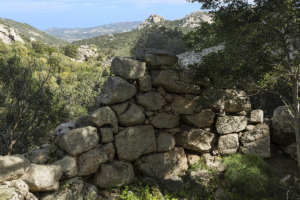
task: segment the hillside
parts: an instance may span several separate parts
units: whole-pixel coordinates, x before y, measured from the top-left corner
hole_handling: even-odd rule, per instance
[[[100,35],[104,35],[113,33],[117,33],[128,32],[132,30],[136,27],[142,22],[139,21],[136,21],[132,22],[126,22],[114,23],[95,27],[87,28],[51,28],[44,30],[47,33],[54,36],[65,40],[71,42],[84,39],[95,37]]]
[[[17,22],[9,19],[1,18],[0,19],[0,23],[7,25],[12,28],[16,30],[16,32],[25,36],[29,38],[32,37],[36,39],[37,40],[39,40],[44,43],[51,44],[58,44],[63,45],[68,43],[68,42],[56,37],[50,35],[36,28],[25,23]]]
[[[138,26],[133,31],[122,33],[116,33],[107,35],[103,35],[87,39],[75,41],[72,43],[77,46],[84,45],[89,45],[93,44],[96,45],[100,53],[105,53],[108,49],[112,49],[116,55],[121,56],[128,56],[130,55],[129,51],[134,45],[142,29],[150,27],[154,24],[156,24],[159,26],[163,26],[174,29],[176,27],[180,29],[183,33],[187,33],[191,31],[196,27],[198,27],[200,23],[206,21],[211,23],[211,20],[207,12],[202,11],[198,11],[185,16],[184,18],[172,21],[170,20],[166,20],[161,16],[153,14]]]

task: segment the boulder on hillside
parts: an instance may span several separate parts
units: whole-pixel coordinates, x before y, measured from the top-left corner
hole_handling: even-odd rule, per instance
[[[186,156],[184,152],[184,149],[180,147],[175,147],[172,151],[161,153],[151,154],[143,156],[136,160],[135,165],[137,169],[145,175],[157,178],[161,180],[171,177],[171,176],[184,175],[186,170],[188,169],[187,160]]]
[[[261,156],[262,157],[271,157],[270,140],[270,133],[269,128],[267,124],[259,124],[252,130],[247,132],[243,132],[241,137],[240,140],[243,146],[242,148],[244,154],[257,154]]]
[[[58,136],[57,141],[59,147],[69,153],[70,155],[75,156],[84,152],[88,151],[92,149],[97,145],[99,141],[99,137],[97,133],[97,128],[93,127],[87,127],[83,128],[79,128],[62,134]]]
[[[181,115],[180,119],[187,124],[192,126],[200,128],[205,127],[211,126],[213,124],[215,116],[215,113],[210,109],[205,109],[207,110],[203,110],[199,113],[191,115]]]
[[[34,192],[49,191],[56,191],[59,187],[59,182],[58,182],[61,177],[63,173],[60,167],[56,165],[40,165],[32,164],[30,168],[21,178],[29,187],[30,191]]]
[[[108,163],[102,164],[100,168],[96,174],[95,174],[93,182],[97,187],[103,188],[107,188],[120,187],[124,185],[127,185],[134,181],[134,173],[132,164],[130,162],[114,161],[110,163]]]
[[[122,114],[118,116],[120,125],[125,126],[131,126],[140,124],[144,123],[146,117],[145,116],[141,109],[136,105],[133,103],[131,104],[130,104],[128,109]]]
[[[141,93],[136,95],[136,100],[138,104],[142,106],[146,109],[151,111],[155,110],[159,110],[160,109],[165,105],[167,104],[166,100],[164,98],[160,93],[156,92],[149,92],[147,93]]]
[[[101,104],[108,105],[110,105],[123,102],[126,101],[131,98],[136,94],[136,90],[135,86],[129,83],[122,78],[115,76],[109,76],[107,80],[105,85],[101,92],[101,93],[96,99],[96,104],[99,108]]]
[[[181,119],[177,116],[170,114],[168,114],[164,112],[160,113],[154,117],[151,123],[155,128],[171,128],[175,127],[179,125],[179,120]]]
[[[154,129],[151,125],[137,125],[139,126],[128,127],[123,130],[116,135],[115,138],[115,144],[118,156],[121,161],[132,161],[136,160],[139,156],[156,151],[156,141]]]
[[[153,70],[151,71],[152,83],[154,87],[157,87],[162,86],[164,90],[168,92],[179,93],[185,93],[194,94],[198,95],[201,94],[201,82],[199,81],[194,77],[191,79],[186,78],[192,75],[191,73],[186,71],[180,72],[178,72],[174,70],[169,69],[167,70]]]
[[[143,62],[129,58],[119,57],[115,57],[112,62],[111,67],[111,73],[117,76],[119,76],[125,79],[125,80],[132,79],[138,79],[144,76],[144,75],[146,68],[146,64],[147,63]]]
[[[60,184],[59,189],[55,192],[47,192],[42,194],[41,196],[41,200],[51,200],[55,199],[60,200],[79,200],[83,199],[81,194],[83,187],[83,179],[80,177],[75,177],[77,178],[73,178],[63,181],[61,181]]]
[[[291,115],[288,107],[286,106],[280,106],[274,110],[273,117],[273,133],[271,137],[272,142],[278,144],[285,146],[291,144],[296,141],[295,131],[293,125],[291,124],[294,124],[294,119]]]
[[[154,23],[162,22],[166,20],[162,17],[162,16],[154,14],[151,15],[143,22],[137,27],[136,26],[135,30],[140,30],[145,27]]]
[[[234,133],[231,134],[223,135],[220,136],[218,140],[218,144],[217,148],[219,153],[223,155],[227,155],[232,154],[236,152],[239,146],[239,141],[238,134]]]
[[[77,176],[78,172],[77,166],[76,157],[73,157],[69,155],[66,155],[61,159],[53,163],[52,165],[56,165],[59,166],[59,167],[63,174],[62,174],[61,178],[62,180],[64,179],[71,178]]]
[[[78,48],[77,52],[77,56],[78,60],[84,61],[88,61],[88,58],[92,57],[96,57],[98,56],[97,49],[89,46],[90,45],[82,45]]]
[[[233,113],[244,111],[250,111],[251,109],[251,104],[249,96],[248,98],[245,92],[240,90],[232,90],[228,89],[226,90],[221,90],[219,91],[217,96],[212,101],[209,106],[210,108],[216,112],[220,112],[218,111],[223,110],[226,112]]]
[[[95,148],[89,151],[79,155],[77,158],[77,164],[78,172],[78,176],[86,176],[91,174],[96,173],[101,164],[102,164],[108,161],[108,157],[105,151],[102,149],[100,144],[98,144]]]
[[[204,152],[208,152],[212,147],[213,143],[216,142],[216,138],[215,134],[212,133],[204,130],[195,128],[182,124],[180,127],[181,131],[175,135],[176,143],[177,146],[180,146],[185,148],[188,149],[204,153]]]
[[[22,175],[28,171],[31,165],[30,161],[26,159],[23,155],[15,154],[17,155],[14,155],[0,156],[0,183],[7,181],[14,180],[12,179],[17,179],[22,176]]]
[[[223,134],[236,133],[245,130],[245,129],[247,125],[247,117],[245,116],[226,116],[222,117],[218,117],[216,123],[216,128],[219,134]]]
[[[112,128],[113,132],[116,133],[118,132],[118,119],[116,115],[110,107],[106,106],[106,107],[99,108],[89,115],[88,120],[94,124],[99,128],[105,125],[106,126],[110,126],[108,127]]]

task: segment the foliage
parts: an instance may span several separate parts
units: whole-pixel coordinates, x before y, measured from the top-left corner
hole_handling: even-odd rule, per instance
[[[77,53],[78,47],[75,46],[71,44],[70,45],[66,45],[64,48],[64,51],[65,55],[71,58],[77,59],[75,58],[77,58]]]
[[[9,45],[4,43],[2,39],[0,39],[0,54],[7,54],[12,50],[10,46]]]
[[[136,51],[141,49],[148,48],[154,48],[164,50],[173,53],[177,55],[185,52],[188,51],[188,50],[181,38],[182,38],[183,34],[183,32],[177,27],[176,26],[173,30],[172,28],[167,28],[164,26],[161,27],[155,24],[151,27],[142,29],[138,37],[138,39],[135,45],[131,48],[130,52],[131,56],[134,56]]]
[[[28,54],[28,50],[25,46],[21,45],[16,47],[15,46],[16,53],[19,55],[23,56],[27,56]]]
[[[269,198],[273,196],[273,193],[279,185],[279,178],[275,176],[275,173],[273,168],[263,160],[264,159],[257,155],[252,155],[232,154],[229,159],[225,159],[224,161],[227,165],[227,169],[225,173],[225,179],[227,182],[227,188],[233,188],[233,187],[237,188],[239,194],[243,194],[241,195],[245,198],[250,199],[256,200],[254,199],[260,200],[264,198]]]
[[[32,43],[33,49],[36,53],[43,54],[44,52],[44,50],[46,46],[40,41],[33,41]]]

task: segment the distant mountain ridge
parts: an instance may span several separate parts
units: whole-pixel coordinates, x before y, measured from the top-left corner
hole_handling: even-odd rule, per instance
[[[70,42],[74,42],[73,41],[85,39],[108,34],[117,33],[128,32],[132,30],[138,26],[141,22],[142,21],[135,21],[133,22],[123,22],[115,23],[104,25],[88,28],[57,28],[57,27],[44,30],[44,32],[48,33],[49,34],[60,38]]]
[[[16,31],[17,34],[21,34],[29,38],[31,37],[44,43],[51,44],[59,44],[61,45],[68,44],[68,42],[61,39],[48,34],[32,26],[25,23],[17,22],[13,20],[2,18],[0,18],[0,23],[1,23],[8,26]]]

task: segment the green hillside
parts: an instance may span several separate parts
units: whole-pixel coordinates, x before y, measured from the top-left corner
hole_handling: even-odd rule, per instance
[[[0,23],[6,24],[7,25],[14,29],[19,33],[29,38],[30,37],[32,37],[36,39],[37,40],[39,40],[44,43],[51,44],[57,44],[61,45],[68,44],[68,42],[58,38],[50,35],[31,26],[25,23],[17,22],[9,19],[1,18],[0,19]]]

